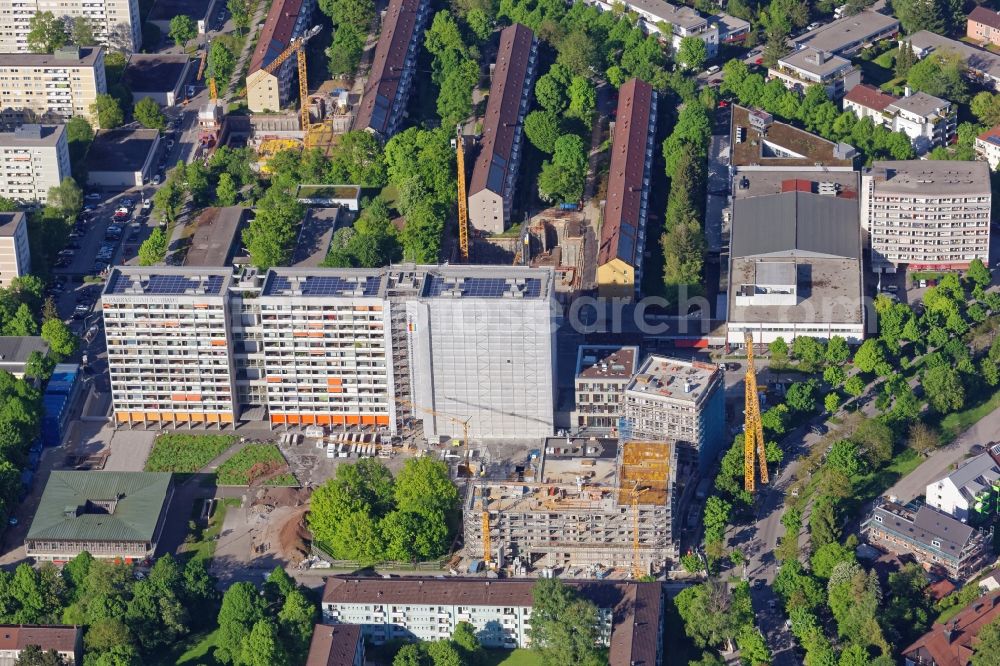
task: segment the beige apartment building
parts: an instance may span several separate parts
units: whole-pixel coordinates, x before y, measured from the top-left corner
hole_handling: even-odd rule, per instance
[[[104,53],[102,47],[66,47],[53,54],[0,53],[0,123],[9,128],[28,123],[64,123],[74,116],[84,116],[96,128],[98,124],[96,116],[89,110],[99,94],[107,92],[104,64]]]
[[[862,227],[870,235],[872,270],[880,272],[895,272],[901,264],[913,270],[961,270],[967,268],[972,259],[989,260],[991,196],[989,165],[982,161],[949,161],[913,160],[876,162],[862,173],[861,212]]]
[[[23,212],[0,213],[0,287],[9,287],[13,279],[27,274],[30,270],[30,256],[26,216]]]
[[[67,19],[82,17],[88,19],[96,38],[106,46],[129,53],[139,50],[142,39],[138,0],[88,0],[84,2],[77,0],[15,0],[3,4],[3,9],[0,13],[0,53],[27,53],[27,37],[30,30],[30,20],[38,12],[51,12],[57,17]]]
[[[47,125],[27,124],[17,128],[12,132],[0,133],[0,196],[22,203],[46,204],[50,188],[58,186],[62,179],[71,175],[71,169],[65,125]]]

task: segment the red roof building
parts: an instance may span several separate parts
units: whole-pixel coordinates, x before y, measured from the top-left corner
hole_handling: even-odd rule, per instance
[[[965,666],[969,664],[975,648],[977,635],[982,628],[988,624],[1000,620],[1000,591],[995,591],[977,599],[945,624],[935,623],[930,630],[902,651],[902,656],[907,666]]]
[[[68,666],[82,665],[83,649],[82,637],[83,633],[82,627],[67,625],[0,625],[0,662],[9,663],[16,661],[22,650],[30,646],[38,646],[44,653],[54,649]]]
[[[376,47],[370,72],[352,128],[369,130],[384,140],[388,140],[398,129],[405,112],[418,50],[423,36],[423,27],[429,12],[429,3],[425,0],[390,0],[383,19],[381,33]]]
[[[345,624],[332,626],[328,625],[316,624],[314,629],[309,652],[305,666],[365,666],[365,651],[362,636],[361,626]]]
[[[246,81],[248,107],[252,112],[277,111],[288,102],[295,70],[295,58],[289,58],[272,74],[260,71],[270,64],[291,45],[292,41],[308,29],[316,0],[274,0],[266,18],[251,58]]]
[[[597,282],[600,296],[633,298],[641,282],[642,259],[645,245],[645,231],[656,119],[656,93],[649,84],[638,79],[631,79],[620,88],[611,154],[609,177],[598,256]]]
[[[867,84],[860,84],[852,88],[844,97],[844,104],[845,110],[848,110],[848,105],[851,104],[863,107],[872,111],[882,112],[890,105],[898,99],[894,96],[883,92],[874,86]],[[856,112],[854,113],[860,117],[865,117]]]

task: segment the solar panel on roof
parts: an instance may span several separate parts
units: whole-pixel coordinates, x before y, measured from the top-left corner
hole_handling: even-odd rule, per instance
[[[124,294],[138,282],[143,294],[152,295],[180,295],[192,291],[204,289],[204,293],[219,294],[224,281],[223,276],[216,275],[208,276],[204,279],[198,276],[193,276],[169,274],[154,274],[139,276],[117,273],[116,277],[108,287],[107,294]]]
[[[635,243],[634,238],[626,234],[621,234],[618,244],[618,257],[630,264],[634,263]]]
[[[375,99],[372,114],[371,126],[376,129],[381,129],[385,127],[389,110],[389,101],[384,95],[378,94]]]
[[[381,281],[380,276],[364,276],[360,281],[349,277],[332,275],[308,275],[299,283],[301,291],[296,293],[303,296],[337,296],[351,294],[360,288],[363,296],[376,296],[379,292]],[[293,293],[292,280],[287,276],[276,276],[272,278],[270,285],[266,289],[264,295],[285,295]]]
[[[989,135],[986,140],[990,143],[997,145],[1000,145],[1000,136],[993,135]]]
[[[460,286],[453,281],[437,275],[430,277],[426,294],[431,297],[440,296],[443,292],[454,289],[459,289],[463,296],[474,298],[502,298],[504,294],[515,289],[515,285],[510,284],[507,278],[489,278],[463,277]],[[537,278],[522,278],[523,286],[523,296],[529,298],[538,298],[541,294],[541,280]]]
[[[486,185],[489,190],[499,193],[503,191],[503,184],[505,173],[506,160],[497,154],[493,155],[487,177]]]

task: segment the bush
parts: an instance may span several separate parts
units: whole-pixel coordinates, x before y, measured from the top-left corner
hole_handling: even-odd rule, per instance
[[[195,435],[171,433],[160,435],[155,441],[144,470],[151,472],[171,472],[190,473],[197,472],[232,445],[237,439],[232,435]]]

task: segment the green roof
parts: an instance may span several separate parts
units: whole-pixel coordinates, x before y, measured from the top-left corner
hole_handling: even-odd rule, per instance
[[[360,186],[356,185],[323,185],[301,184],[297,187],[296,198],[349,199],[358,198],[360,195]]]
[[[163,505],[166,501],[171,481],[171,473],[82,471],[53,471],[50,475],[28,534],[27,540],[152,541]]]

